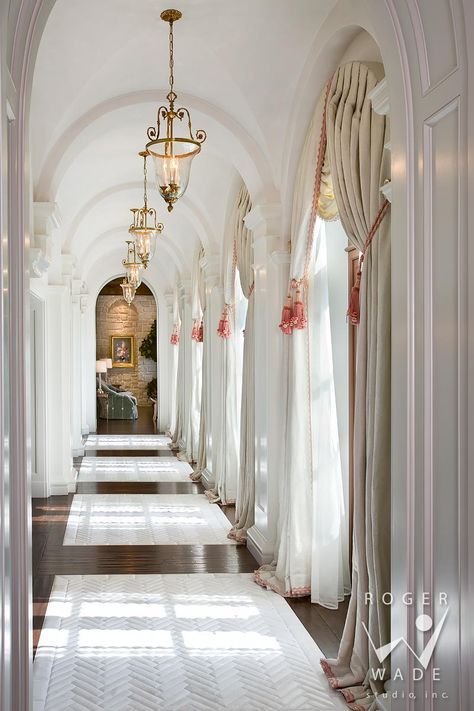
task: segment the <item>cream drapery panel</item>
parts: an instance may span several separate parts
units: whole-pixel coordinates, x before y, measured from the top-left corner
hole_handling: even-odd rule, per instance
[[[237,351],[240,334],[236,332],[235,311],[236,246],[235,242],[237,225],[242,219],[240,212],[239,196],[238,195],[231,212],[225,235],[222,266],[223,278],[224,304],[227,308],[230,330],[230,336],[221,339],[222,349],[221,414],[221,437],[218,443],[217,471],[215,488],[206,493],[213,502],[225,503],[236,503],[239,471],[239,453],[240,431],[239,400],[237,377]]]
[[[172,439],[171,448],[174,450],[179,450],[180,443],[183,438],[184,416],[184,399],[185,395],[184,390],[184,351],[183,334],[180,332],[178,345],[173,347],[178,349],[177,366],[176,389],[175,424],[172,433]],[[174,305],[175,316],[174,323],[177,324],[179,329],[183,319],[183,300],[179,298],[177,291],[175,293],[175,307]]]
[[[177,346],[172,343],[172,337],[179,318],[178,313],[177,292],[175,287],[173,294],[172,315],[172,330],[170,334],[169,348],[170,350],[171,376],[170,389],[170,412],[169,433],[172,440],[176,429],[177,417],[177,382],[178,360],[179,352]]]
[[[308,327],[294,330],[291,336],[283,335],[288,343],[288,379],[284,474],[280,492],[280,522],[276,564],[261,567],[256,574],[256,582],[288,597],[304,596],[311,593],[313,602],[335,609],[349,589],[347,523],[344,501],[337,427],[333,428],[337,442],[320,436],[320,409],[324,407],[324,417],[335,416],[334,398],[321,397],[321,368],[315,368],[319,361],[313,362],[313,340],[327,336],[328,325],[319,314],[308,313]],[[290,279],[305,283],[306,307],[312,308],[307,287],[324,278],[324,269],[315,274],[316,259],[324,233],[323,219],[335,219],[337,214],[327,161],[323,165],[320,197],[315,194],[315,179],[321,140],[326,90],[319,99],[306,139],[299,166],[295,188],[291,229],[292,247]],[[326,520],[331,519],[331,535],[321,535],[321,521]],[[311,233],[312,209],[316,209],[318,217]],[[336,445],[336,456],[324,450]],[[334,571],[334,575],[317,575],[324,570]],[[327,283],[319,287],[321,293],[327,293]],[[315,397],[318,401],[318,413],[312,404]],[[334,383],[326,383],[326,387],[334,389]],[[324,334],[318,331],[324,326]]]
[[[248,300],[247,313],[245,323],[242,375],[242,386],[240,416],[240,458],[239,481],[236,506],[236,522],[229,535],[237,540],[244,541],[248,530],[254,523],[255,487],[255,425],[254,421],[255,393],[254,326],[254,297],[253,246],[252,235],[246,227],[244,220],[251,208],[250,195],[243,184],[238,195],[238,211],[235,224],[235,240],[237,264],[242,292]]]
[[[197,461],[194,474],[190,477],[194,480],[198,480],[205,469],[207,464],[206,447],[206,420],[207,398],[207,362],[208,360],[207,353],[209,346],[209,339],[205,329],[203,333],[202,352],[202,373],[201,404],[199,434],[198,451]],[[198,286],[198,292],[202,323],[204,322],[207,308],[205,280],[201,262],[205,255],[204,249],[201,248],[199,263]]]
[[[183,335],[191,340],[191,397],[187,427],[186,446],[186,457],[189,462],[197,462],[199,451],[200,423],[201,412],[202,378],[203,344],[193,338],[191,333]],[[200,244],[194,255],[191,288],[192,289],[191,314],[194,326],[193,331],[202,322],[202,312],[199,287],[200,273],[200,260],[203,253],[202,247]]]
[[[354,435],[354,534],[352,594],[338,659],[321,662],[332,686],[341,690],[347,702],[372,711],[378,707],[375,695],[383,689],[383,682],[373,683],[370,671],[380,666],[363,626],[367,627],[374,644],[379,647],[390,641],[390,608],[381,604],[381,596],[390,590],[390,426],[391,397],[390,388],[391,359],[390,242],[390,218],[389,213],[383,221],[365,257],[360,288],[360,323],[357,334],[357,351]],[[387,120],[373,111],[368,94],[383,76],[383,66],[353,62],[339,68],[332,81],[327,110],[328,153],[336,198],[342,223],[351,242],[362,251],[368,234],[383,201],[379,188],[389,176],[389,158],[383,150],[388,138]],[[365,605],[365,593],[372,593],[373,604]],[[386,679],[391,672],[385,663]]]

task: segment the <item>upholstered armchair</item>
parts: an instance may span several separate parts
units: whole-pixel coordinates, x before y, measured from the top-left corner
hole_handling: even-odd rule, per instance
[[[98,410],[99,418],[104,419],[138,419],[138,414],[137,399],[129,392],[124,392],[113,386],[103,382],[102,387],[103,392],[108,396],[106,397],[98,398]]]

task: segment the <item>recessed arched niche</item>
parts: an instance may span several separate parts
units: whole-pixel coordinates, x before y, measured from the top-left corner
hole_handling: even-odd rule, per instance
[[[147,389],[151,381],[157,378],[157,362],[151,357],[147,357],[140,352],[140,346],[149,335],[154,323],[158,319],[157,306],[153,293],[144,282],[138,288],[133,302],[129,306],[123,298],[119,279],[110,280],[101,290],[96,301],[96,360],[111,358],[114,366],[107,373],[108,382],[132,393],[137,399],[139,406],[152,406]],[[130,351],[129,356],[120,364],[114,356],[114,338],[117,343],[125,342]]]

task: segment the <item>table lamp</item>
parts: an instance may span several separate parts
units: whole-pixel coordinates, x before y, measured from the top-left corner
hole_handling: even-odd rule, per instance
[[[107,365],[105,360],[97,360],[96,363],[96,371],[99,375],[99,385],[98,392],[101,393],[103,392],[102,387],[102,381],[101,379],[102,373],[107,373]]]

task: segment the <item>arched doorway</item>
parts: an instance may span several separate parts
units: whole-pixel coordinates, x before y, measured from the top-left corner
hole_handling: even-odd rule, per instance
[[[117,430],[117,421],[121,421],[120,431],[140,431],[144,428],[149,430],[156,418],[158,391],[157,385],[158,379],[158,308],[153,294],[149,287],[143,282],[138,288],[133,302],[129,305],[124,301],[121,286],[121,278],[110,280],[99,292],[96,303],[95,325],[96,333],[96,361],[106,361],[105,383],[97,398],[97,432]]]

